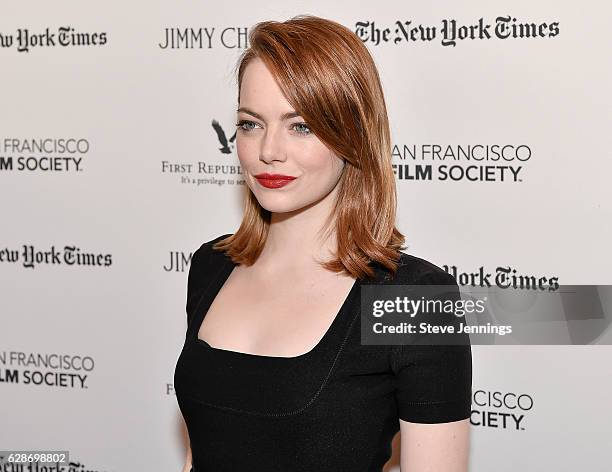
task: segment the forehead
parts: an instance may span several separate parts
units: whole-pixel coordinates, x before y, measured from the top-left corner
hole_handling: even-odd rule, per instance
[[[258,108],[262,111],[266,110],[274,110],[291,111],[293,109],[286,99],[272,74],[261,59],[253,58],[245,68],[240,89],[240,105],[252,108]]]

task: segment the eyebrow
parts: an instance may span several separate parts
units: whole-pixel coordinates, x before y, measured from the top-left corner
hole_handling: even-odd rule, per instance
[[[237,112],[243,112],[251,115],[263,121],[265,121],[262,116],[250,109],[245,107],[241,107],[237,109]],[[296,117],[301,116],[300,113],[294,111],[292,112],[287,112],[283,114],[280,116],[281,120],[284,120]]]

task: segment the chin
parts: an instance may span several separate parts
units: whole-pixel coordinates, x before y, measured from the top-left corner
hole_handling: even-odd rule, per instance
[[[304,205],[295,204],[294,202],[280,201],[279,199],[267,198],[258,198],[257,200],[262,208],[270,212],[277,213],[286,213],[298,210],[304,206]]]
[[[299,200],[290,195],[282,195],[268,196],[270,195],[263,196],[255,194],[256,197],[261,207],[270,212],[277,213],[286,213],[295,212],[317,203],[322,200],[325,196],[317,196],[316,198],[300,199]]]

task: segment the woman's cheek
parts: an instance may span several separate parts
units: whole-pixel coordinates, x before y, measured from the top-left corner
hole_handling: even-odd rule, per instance
[[[243,168],[248,169],[253,160],[254,147],[253,147],[252,143],[249,143],[248,140],[237,139],[236,149],[239,160]]]

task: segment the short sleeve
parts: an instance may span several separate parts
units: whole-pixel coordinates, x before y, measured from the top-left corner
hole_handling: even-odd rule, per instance
[[[207,281],[210,279],[211,269],[215,269],[211,265],[212,261],[211,256],[213,252],[212,246],[217,242],[232,234],[225,234],[202,244],[197,250],[192,253],[189,268],[187,280],[187,291],[185,309],[186,309],[188,326],[190,324],[203,290],[206,288]]]
[[[198,287],[201,277],[200,277],[203,264],[203,252],[206,248],[204,243],[200,248],[193,252],[190,262],[188,274],[186,304],[186,309],[188,324],[190,323],[197,300],[197,295],[199,292]]]
[[[463,343],[455,345],[428,344],[392,345],[391,362],[395,384],[395,395],[400,419],[416,423],[440,423],[456,421],[469,418],[471,410],[472,382],[472,353],[468,335],[465,335]],[[446,296],[460,298],[460,293],[454,278],[440,269],[440,272],[430,273],[418,280],[415,284],[450,285]]]

